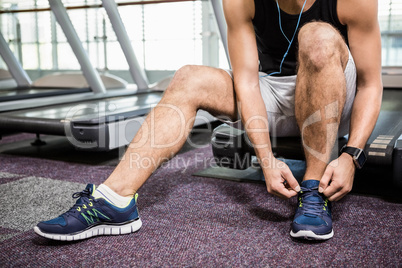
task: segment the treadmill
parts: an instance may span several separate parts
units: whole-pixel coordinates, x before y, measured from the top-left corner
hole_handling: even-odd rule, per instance
[[[52,96],[56,96],[91,92],[90,87],[82,88],[54,87],[49,88],[35,87],[28,75],[14,56],[1,32],[0,33],[0,54],[7,65],[9,70],[1,70],[2,76],[7,79],[1,84],[2,88],[0,91],[0,111],[7,109],[6,101],[7,102]]]
[[[0,131],[4,130],[42,134],[66,136],[71,143],[79,150],[101,151],[108,151],[129,144],[150,111],[161,99],[162,92],[147,91],[147,92],[138,93],[134,96],[119,97],[87,101],[84,103],[70,103],[58,105],[42,107],[33,109],[27,109],[0,114]],[[199,111],[195,122],[195,126],[207,123],[216,119],[204,111]]]
[[[23,132],[66,136],[78,150],[107,151],[129,144],[150,110],[159,102],[164,90],[157,89],[159,84],[150,87],[144,71],[140,68],[117,8],[117,4],[112,0],[101,0],[106,11],[128,63],[130,73],[137,86],[131,91],[127,89],[106,91],[98,73],[93,68],[63,5],[61,0],[49,1],[50,7],[57,21],[60,25],[81,66],[81,68],[89,86],[89,92],[82,92],[78,94],[68,94],[71,96],[62,96],[48,95],[29,99],[23,98],[9,99],[0,103],[0,135],[12,132]],[[31,82],[16,60],[9,51],[6,62],[14,78],[20,82],[21,88],[30,86]],[[204,111],[198,111],[194,126],[200,125],[216,119]],[[162,84],[166,84],[164,80]]]
[[[13,54],[4,38],[0,32],[0,54],[7,66],[9,71],[17,85],[16,88],[4,89],[0,90],[0,112],[5,112],[15,110],[52,105],[60,103],[79,102],[83,100],[102,99],[110,97],[123,96],[131,95],[143,91],[148,90],[148,82],[144,72],[139,69],[137,61],[126,32],[119,16],[116,4],[113,0],[107,0],[103,1],[113,27],[120,41],[122,41],[121,46],[129,64],[130,68],[130,72],[136,85],[126,86],[127,83],[119,83],[118,79],[114,79],[114,88],[117,84],[120,87],[110,90],[103,82],[114,78],[109,75],[100,75],[91,64],[87,54],[73,26],[65,8],[61,0],[49,1],[50,8],[56,20],[65,34],[67,41],[71,47],[81,67],[83,77],[86,82],[84,86],[73,86],[63,85],[67,78],[61,79],[50,85],[44,85],[38,81],[32,82],[28,75]],[[78,76],[74,76],[68,75],[71,77],[70,81],[76,81],[83,78]]]

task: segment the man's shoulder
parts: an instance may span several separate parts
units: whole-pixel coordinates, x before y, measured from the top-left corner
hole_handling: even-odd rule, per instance
[[[361,21],[365,21],[366,19],[370,19],[374,16],[377,16],[378,0],[337,0],[337,12],[339,20],[342,24],[347,25]]]
[[[254,0],[223,0],[223,7],[225,12],[225,16],[232,16],[237,17],[235,16],[240,16],[253,19],[252,18],[254,17],[255,9],[254,4]]]

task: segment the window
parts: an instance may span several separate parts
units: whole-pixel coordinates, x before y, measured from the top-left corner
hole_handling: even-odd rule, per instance
[[[202,1],[187,1],[179,3],[169,3],[145,5],[125,5],[119,7],[119,12],[127,31],[140,66],[147,70],[175,70],[186,64],[202,64]],[[1,31],[15,54],[22,63],[24,69],[79,70],[80,68],[61,28],[56,22],[50,11],[35,12],[7,13],[0,16]],[[69,9],[67,12],[78,35],[94,67],[101,70],[127,70],[128,66],[106,12],[103,8],[87,8],[83,9]],[[37,0],[30,0],[14,1],[10,0],[1,2],[2,9],[12,9],[49,8],[47,1]],[[63,3],[66,7],[73,6],[101,4],[100,0],[64,0]],[[21,30],[19,35],[18,26]]]
[[[212,10],[208,2],[198,1],[184,1],[184,2],[138,5],[123,5],[118,8],[140,66],[148,71],[157,70],[176,70],[186,64],[207,64],[224,68],[228,68],[226,56],[222,45],[217,37],[218,33],[212,14]],[[35,12],[5,13],[0,15],[0,29],[15,55],[21,61],[24,68],[28,70],[79,70],[80,67],[67,41],[61,28],[50,11]],[[103,8],[68,9],[68,14],[85,49],[94,67],[100,70],[108,70],[127,71],[128,66],[106,12]],[[402,0],[379,0],[379,18],[382,41],[382,66],[402,66]],[[6,0],[0,2],[0,9],[5,10],[48,8],[49,4],[47,0]],[[101,0],[63,0],[64,6],[101,5]],[[116,2],[128,4],[126,0],[121,0]],[[5,67],[4,63],[0,60],[1,67]]]
[[[379,20],[381,32],[382,42],[382,66],[402,66],[402,0],[379,0]]]

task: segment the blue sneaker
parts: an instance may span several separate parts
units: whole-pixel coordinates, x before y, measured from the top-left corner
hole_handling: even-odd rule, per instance
[[[292,223],[290,235],[295,238],[302,238],[312,240],[325,240],[330,239],[333,235],[331,208],[331,203],[326,198],[326,197],[318,192],[319,181],[315,180],[302,181],[301,190],[298,195],[298,205],[294,219]]]
[[[33,229],[37,234],[44,237],[55,240],[68,241],[72,241],[84,239],[100,235],[116,235],[132,233],[140,229],[142,225],[136,204],[138,193],[125,208],[121,208],[113,205],[101,197],[96,199],[91,195],[95,190],[95,186],[91,184],[87,184],[85,191],[74,193],[72,198],[79,198],[71,209],[58,217],[48,221],[41,222]]]

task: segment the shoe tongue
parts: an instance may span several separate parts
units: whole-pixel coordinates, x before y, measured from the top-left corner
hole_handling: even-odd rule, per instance
[[[87,188],[92,196],[95,190],[95,185],[91,184],[87,184],[86,188],[86,190]]]
[[[90,194],[91,196],[95,190],[95,185],[91,184],[88,184],[85,189],[85,190],[89,190]],[[78,198],[76,202],[77,205],[80,205],[84,203],[82,199],[83,198]]]
[[[319,185],[319,181],[317,180],[305,180],[307,181],[303,181],[301,184],[301,187],[312,189],[312,188],[316,188],[317,186],[317,189]]]
[[[316,188],[317,189],[319,185],[319,181],[315,180],[306,180],[301,183],[301,187],[308,188],[308,189],[312,189]],[[304,199],[305,201],[322,202],[322,197],[318,195],[318,190],[312,190],[316,192],[316,194],[308,196],[308,197]]]

